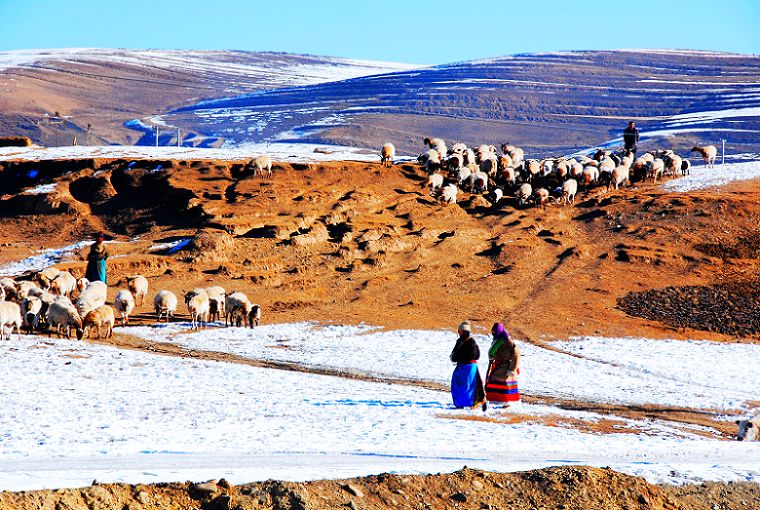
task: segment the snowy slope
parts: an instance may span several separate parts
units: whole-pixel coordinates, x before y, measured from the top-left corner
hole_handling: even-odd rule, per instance
[[[86,485],[95,477],[100,481],[153,482],[192,478],[197,480],[220,476],[220,472],[234,483],[274,477],[292,479],[357,475],[389,470],[407,472],[450,470],[464,465],[499,470],[511,470],[569,463],[604,465],[661,482],[712,479],[760,479],[756,458],[760,446],[709,439],[666,423],[630,422],[624,424],[642,432],[601,435],[521,420],[513,424],[462,419],[473,412],[452,410],[448,392],[228,364],[154,355],[79,342],[25,336],[0,344],[4,370],[0,371],[0,431],[0,489],[17,489]],[[592,413],[576,413],[538,406],[523,405],[518,412],[538,417],[548,414],[588,420],[596,419]],[[486,440],[498,433],[503,440],[484,446]],[[326,337],[342,331],[327,329]]]

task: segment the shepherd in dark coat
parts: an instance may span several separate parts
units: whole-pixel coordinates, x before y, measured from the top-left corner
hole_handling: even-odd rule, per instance
[[[450,356],[451,361],[457,364],[452,376],[451,391],[455,408],[473,408],[480,405],[486,411],[485,394],[481,377],[478,370],[477,361],[481,355],[479,349],[471,334],[469,321],[464,321],[458,328],[459,337]]]
[[[635,155],[637,149],[637,145],[639,141],[639,130],[635,127],[635,123],[631,121],[628,126],[623,133],[624,147],[627,151],[631,151]]]
[[[517,376],[519,372],[520,354],[518,347],[511,339],[508,333],[501,323],[495,323],[492,328],[493,341],[489,350],[489,367],[487,372],[485,389],[487,400],[491,402],[518,402],[520,398],[517,380]]]
[[[87,257],[88,261],[85,276],[89,281],[94,281],[98,280],[107,284],[106,261],[108,254],[104,244],[104,236],[102,233],[97,235],[96,240],[91,247]]]

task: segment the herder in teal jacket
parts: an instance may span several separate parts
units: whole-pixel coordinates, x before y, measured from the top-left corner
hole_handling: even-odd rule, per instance
[[[104,234],[101,233],[96,236],[96,241],[91,247],[88,256],[88,262],[85,277],[90,281],[94,281],[98,280],[107,284],[106,265],[106,260],[109,256],[104,244]]]

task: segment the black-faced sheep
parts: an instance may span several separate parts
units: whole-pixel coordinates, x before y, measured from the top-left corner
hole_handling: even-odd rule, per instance
[[[760,414],[750,419],[741,420],[737,420],[738,430],[736,439],[739,441],[760,441]]]
[[[706,167],[713,167],[717,156],[718,151],[716,147],[712,145],[702,146],[703,147],[697,146],[693,147],[690,152],[698,152],[702,157],[704,161]]]

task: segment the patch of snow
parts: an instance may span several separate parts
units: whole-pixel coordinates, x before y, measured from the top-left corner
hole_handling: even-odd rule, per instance
[[[152,246],[148,248],[148,252],[152,252],[161,251],[167,250],[167,254],[171,254],[176,252],[180,250],[186,246],[190,243],[191,239],[187,238],[165,243],[160,243]]]
[[[58,183],[54,183],[42,184],[24,191],[25,194],[46,194],[54,192],[56,188]]]
[[[690,175],[668,181],[661,186],[668,191],[685,192],[725,185],[731,182],[760,178],[760,161],[721,164],[719,157],[713,168],[705,168],[701,161],[693,163],[690,171]]]
[[[60,262],[71,258],[74,253],[93,243],[91,241],[84,241],[60,248],[48,249],[42,251],[37,255],[31,256],[23,260],[10,263],[4,266],[0,267],[0,275],[12,277],[22,275],[29,272],[36,272]]]

